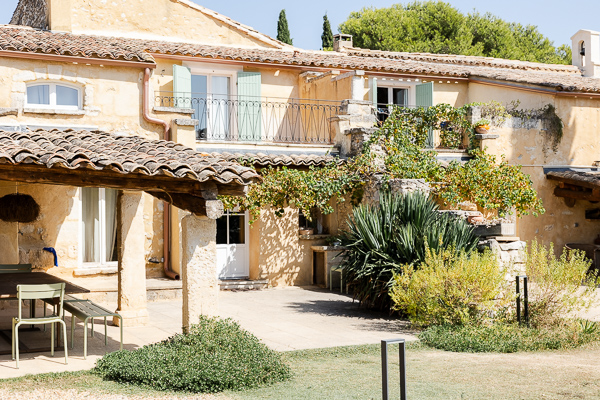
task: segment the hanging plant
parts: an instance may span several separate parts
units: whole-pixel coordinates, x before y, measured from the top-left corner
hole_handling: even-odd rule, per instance
[[[6,195],[0,198],[0,219],[6,222],[10,222],[29,223],[35,221],[38,217],[40,213],[40,208],[37,202],[30,195],[15,193],[17,194],[12,194]]]

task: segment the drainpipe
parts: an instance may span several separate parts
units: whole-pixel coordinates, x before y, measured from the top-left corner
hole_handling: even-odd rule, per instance
[[[175,272],[171,268],[171,210],[169,202],[163,202],[163,246],[164,253],[163,260],[164,272],[167,277],[178,281],[181,277]],[[150,115],[150,90],[149,86],[150,74],[150,68],[146,68],[144,72],[143,89],[143,117],[145,121],[163,126],[164,131],[163,136],[163,140],[171,140],[170,133],[170,125],[165,121],[155,118]]]

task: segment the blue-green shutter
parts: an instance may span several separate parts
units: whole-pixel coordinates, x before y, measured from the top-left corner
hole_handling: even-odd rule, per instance
[[[260,141],[262,133],[261,87],[261,72],[238,72],[237,77],[238,109],[238,132],[240,140],[249,141]]]
[[[433,82],[428,82],[416,86],[416,107],[429,107],[433,106]],[[426,143],[426,148],[432,148],[435,146],[434,139],[434,135],[433,130],[430,130],[428,136]]]
[[[374,77],[370,79],[370,95],[373,106],[376,110],[377,108],[377,79],[378,78]]]
[[[191,108],[191,94],[192,90],[191,77],[191,71],[189,68],[177,65],[173,65],[173,85],[174,106],[177,107],[187,108]]]

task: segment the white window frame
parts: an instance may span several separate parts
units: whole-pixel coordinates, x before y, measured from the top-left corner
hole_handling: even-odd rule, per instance
[[[386,77],[382,78],[377,78],[377,88],[398,89],[408,89],[407,100],[407,106],[416,106],[416,86],[423,83],[421,79],[403,78],[395,78]],[[393,95],[391,89],[388,92],[388,105],[393,104]]]
[[[118,261],[106,261],[106,230],[105,217],[106,211],[105,192],[106,188],[97,188],[99,191],[99,201],[100,237],[101,237],[100,244],[100,262],[83,262],[84,252],[84,239],[83,196],[83,192],[82,188],[79,188],[79,241],[78,264],[86,268],[107,267],[118,267]]]
[[[82,88],[78,86],[71,84],[61,82],[49,81],[35,81],[27,84],[25,94],[25,107],[29,108],[46,109],[80,110],[83,108],[83,103]],[[56,89],[57,86],[63,86],[68,88],[77,90],[78,96],[78,106],[59,105],[57,104]],[[49,86],[49,100],[50,104],[35,104],[29,103],[27,96],[27,89],[36,86]]]
[[[237,76],[238,72],[243,72],[243,67],[215,65],[207,65],[206,63],[190,62],[184,62],[182,65],[190,69],[192,75],[203,75],[207,76],[207,95],[213,95],[212,90],[212,76],[229,77],[229,95],[231,99],[237,99]],[[231,136],[237,136],[237,125],[229,127]],[[212,138],[208,138],[208,142],[230,142],[226,139],[222,140]],[[211,109],[207,109],[209,115],[211,113]],[[192,96],[193,98],[194,92],[193,91]]]

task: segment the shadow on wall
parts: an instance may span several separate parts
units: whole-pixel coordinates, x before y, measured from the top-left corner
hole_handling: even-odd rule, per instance
[[[298,233],[298,210],[287,207],[282,217],[276,217],[274,209],[262,210],[259,222],[259,266],[261,279],[268,279],[273,286],[282,286],[310,284],[311,272],[312,265],[310,259],[306,259],[306,252],[300,248]]]
[[[45,185],[37,184],[18,184],[18,192],[32,196],[40,207],[40,215],[33,223],[12,223],[0,222],[3,232],[11,232],[2,239],[18,246],[18,256],[7,254],[0,254],[0,262],[19,263],[31,263],[34,268],[46,270],[54,266],[54,258],[52,254],[42,249],[46,247],[52,247],[56,249],[60,267],[69,266],[73,267],[77,266],[79,231],[79,212],[74,207],[74,199],[77,194],[77,188],[66,186]],[[17,193],[17,185],[11,184],[11,187],[4,187],[0,194]],[[13,252],[16,247],[12,246]]]

